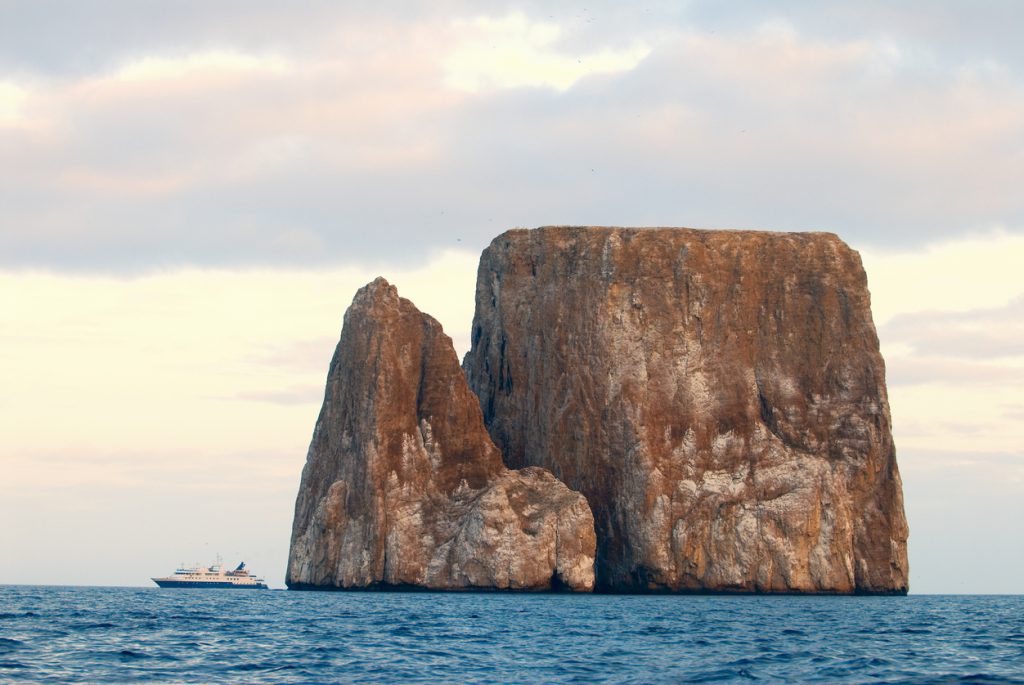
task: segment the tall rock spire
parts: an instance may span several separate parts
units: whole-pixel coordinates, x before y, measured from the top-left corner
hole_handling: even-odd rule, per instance
[[[331,362],[323,407],[315,428],[297,499],[287,574],[288,587],[309,589],[390,587],[590,590],[593,586],[594,535],[592,514],[585,500],[541,468],[508,471],[484,426],[477,399],[469,390],[451,342],[436,320],[420,312],[381,277],[359,290],[345,316],[341,338]]]

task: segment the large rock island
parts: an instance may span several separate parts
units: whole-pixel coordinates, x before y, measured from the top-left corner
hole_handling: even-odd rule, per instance
[[[317,422],[297,498],[286,582],[290,588],[311,589],[395,587],[446,589],[592,590],[594,583],[595,538],[592,515],[585,499],[541,468],[507,469],[484,427],[478,401],[469,390],[451,342],[437,321],[421,312],[381,278],[361,289],[346,313],[341,338],[331,361],[324,404]]]
[[[597,588],[615,591],[705,591],[906,593],[907,588],[906,523],[891,431],[883,364],[872,319],[866,278],[858,255],[834,235],[691,230],[551,227],[510,231],[496,238],[480,257],[471,349],[463,363],[471,388],[477,393],[488,429],[510,467],[543,466],[587,497],[597,521]]]

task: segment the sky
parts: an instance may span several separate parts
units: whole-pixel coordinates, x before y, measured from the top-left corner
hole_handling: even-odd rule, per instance
[[[0,583],[144,585],[183,562],[246,561],[274,586],[283,586],[294,498],[343,314],[357,288],[381,274],[442,323],[462,355],[468,347],[477,259],[490,240],[507,228],[551,224],[702,227],[835,232],[863,255],[883,352],[910,531],[911,593],[1024,593],[1024,86],[1024,6],[1015,1],[711,2],[458,2],[85,1],[15,0],[0,3],[0,516]]]

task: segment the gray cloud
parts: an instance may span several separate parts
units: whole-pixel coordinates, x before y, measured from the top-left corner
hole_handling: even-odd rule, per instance
[[[1003,418],[1009,419],[1015,421],[1020,421],[1024,422],[1024,405],[1010,405],[1002,414]]]
[[[965,312],[918,312],[899,315],[880,328],[880,334],[887,342],[908,344],[919,357],[941,357],[974,360],[1024,356],[1024,298],[1019,298],[1004,307],[979,309]],[[1013,377],[1013,371],[1007,368],[1008,377]]]
[[[253,359],[253,363],[276,369],[288,369],[319,374],[326,373],[334,349],[337,344],[337,338],[316,338],[302,341],[268,350],[265,354]]]
[[[883,0],[864,0],[855,3],[835,2],[808,3],[797,0],[769,3],[745,0],[727,5],[709,0],[692,3],[688,17],[706,27],[725,29],[750,26],[767,20],[784,19],[812,34],[830,38],[845,39],[865,35],[884,36],[907,46],[938,65],[949,66],[965,60],[993,60],[1017,66],[1024,64],[1024,46],[1019,38],[1019,27],[1022,16],[1022,6],[1013,0],[982,0],[965,4],[956,0],[922,0],[894,3]]]
[[[1024,369],[1007,365],[978,363],[954,359],[938,358],[921,358],[902,357],[890,360],[887,366],[887,384],[892,387],[935,383],[954,386],[974,385],[1005,387],[1009,385],[1024,384]]]
[[[0,129],[0,266],[92,270],[141,270],[185,264],[300,264],[422,260],[426,251],[452,246],[479,249],[506,227],[552,223],[707,226],[836,231],[854,244],[912,244],[996,224],[1024,230],[1020,160],[1024,150],[1024,85],[1016,48],[967,33],[972,49],[949,50],[945,30],[967,10],[943,4],[923,24],[876,4],[832,14],[795,5],[783,14],[722,14],[710,4],[651,3],[650,12],[625,12],[608,2],[564,7],[556,14],[525,4],[531,19],[559,22],[567,28],[556,48],[569,54],[644,40],[657,44],[651,56],[627,74],[589,76],[564,93],[530,87],[462,96],[442,88],[446,29],[454,17],[505,13],[511,5],[423,5],[403,13],[319,1],[285,13],[276,3],[108,3],[90,4],[25,3],[0,17],[0,64],[6,73],[46,91],[35,111],[51,127]],[[184,55],[206,49],[280,55],[293,65],[289,73],[244,72],[207,82],[124,87],[101,78],[134,57]],[[992,3],[971,14],[970,25],[996,28],[1006,7]],[[763,34],[758,25],[782,17],[797,31]],[[902,54],[888,54],[886,40],[902,46]]]
[[[826,39],[846,40],[866,36],[887,37],[947,66],[967,60],[992,60],[1020,67],[1024,60],[1024,46],[1019,39],[1021,6],[1013,0],[982,0],[966,3],[950,0],[913,0],[896,4],[879,0],[810,3],[794,0],[771,3],[743,0],[726,5],[712,0],[677,1],[655,0],[631,6],[609,0],[567,0],[558,4],[529,0],[512,3],[505,0],[450,0],[443,2],[412,0],[393,6],[361,0],[340,3],[323,0],[305,0],[284,5],[272,0],[222,0],[214,4],[197,0],[94,0],[84,3],[61,0],[38,0],[26,3],[0,5],[0,69],[11,72],[78,75],[108,68],[123,58],[156,52],[229,45],[244,49],[284,48],[302,51],[330,42],[337,26],[374,23],[409,24],[440,18],[503,13],[519,9],[539,19],[557,22],[571,29],[562,41],[568,46],[582,46],[596,39],[607,42],[660,28],[694,27],[699,30],[722,32],[746,30],[768,21],[786,21],[806,33]]]
[[[223,399],[266,403],[289,406],[294,405],[317,404],[323,401],[324,390],[322,386],[316,385],[271,389],[260,391],[251,391],[238,393]]]
[[[0,67],[9,72],[74,77],[108,70],[126,59],[157,53],[171,53],[228,46],[248,50],[285,49],[300,50],[327,41],[337,26],[354,21],[414,21],[422,16],[421,12],[406,13],[360,0],[342,3],[319,0],[306,0],[286,5],[270,0],[222,0],[214,4],[195,0],[95,0],[85,3],[62,0],[41,0],[37,2],[0,4]]]

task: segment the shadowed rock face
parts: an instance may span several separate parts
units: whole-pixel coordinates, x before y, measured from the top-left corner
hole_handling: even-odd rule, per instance
[[[487,427],[509,466],[541,465],[586,496],[594,512],[598,539],[597,578],[598,588],[665,592],[690,590],[903,593],[907,590],[906,524],[880,353],[871,315],[866,279],[859,256],[834,235],[720,231],[551,227],[507,232],[494,240],[480,258],[471,349],[463,363],[472,389],[478,394]]]
[[[287,576],[289,588],[409,586],[436,589],[485,588],[535,590],[557,588],[592,590],[595,537],[591,512],[585,500],[541,468],[508,471],[483,424],[478,402],[469,390],[451,342],[436,320],[420,312],[382,278],[360,289],[346,314],[341,338],[331,362],[324,403],[317,422],[297,498]]]

